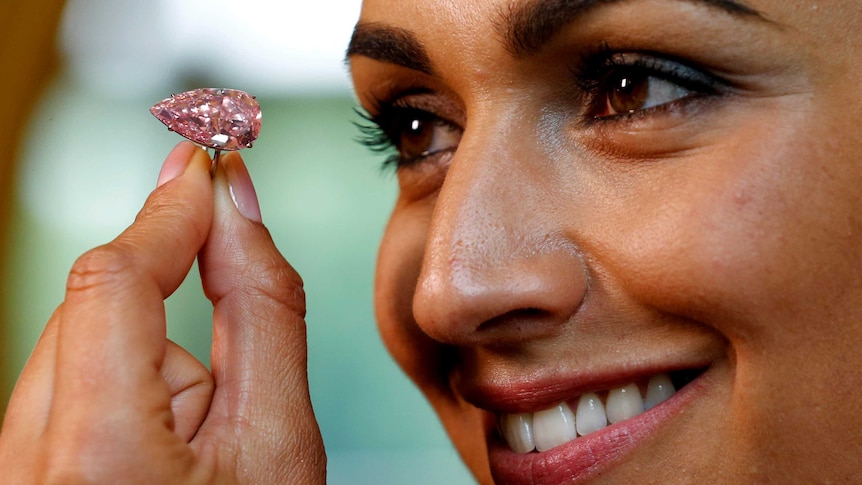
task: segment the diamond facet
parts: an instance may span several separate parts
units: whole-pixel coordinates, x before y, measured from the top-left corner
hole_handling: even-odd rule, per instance
[[[259,134],[261,123],[261,114],[260,107],[254,97],[240,90],[217,88],[204,88],[173,95],[150,108],[151,113],[171,130],[196,143],[217,150],[232,151],[250,147]]]

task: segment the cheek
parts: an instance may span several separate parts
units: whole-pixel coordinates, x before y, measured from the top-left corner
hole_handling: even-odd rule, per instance
[[[438,387],[446,383],[439,380],[445,374],[441,371],[443,348],[424,334],[413,319],[413,297],[421,268],[430,214],[419,207],[403,207],[399,205],[393,213],[385,232],[378,258],[375,286],[375,308],[379,332],[385,345],[402,370],[428,395],[430,387]]]
[[[842,297],[850,286],[859,291],[858,263],[860,242],[847,236],[858,223],[848,222],[858,205],[859,172],[853,163],[838,161],[819,151],[812,139],[813,128],[800,124],[798,129],[754,129],[694,158],[681,160],[654,181],[661,190],[634,194],[624,205],[639,208],[636,215],[618,220],[619,224],[605,233],[607,247],[615,248],[603,256],[632,295],[660,309],[700,321],[718,329],[741,348],[755,349],[758,355],[777,354],[789,344],[806,344],[805,338],[823,330],[810,322],[823,319],[823,308],[838,308],[848,300]],[[837,185],[835,178],[846,181]]]

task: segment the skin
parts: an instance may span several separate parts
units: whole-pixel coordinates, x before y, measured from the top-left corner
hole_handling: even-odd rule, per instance
[[[494,439],[494,412],[538,411],[567,396],[545,394],[555,383],[573,381],[572,394],[609,388],[615,375],[648,375],[664,369],[707,367],[683,412],[663,422],[643,443],[586,478],[599,483],[842,483],[856,480],[862,443],[860,354],[862,303],[862,136],[858,127],[862,70],[858,62],[862,9],[853,1],[750,0],[745,4],[760,15],[740,14],[681,0],[610,1],[561,26],[541,47],[525,54],[507,45],[504,13],[528,2],[517,0],[423,1],[365,0],[349,60],[358,98],[372,116],[379,115],[380,98],[426,111],[457,126],[457,136],[440,128],[423,139],[425,149],[449,148],[397,169],[400,192],[380,250],[375,290],[379,329],[394,358],[430,400],[463,458],[481,483],[493,482],[487,442]],[[719,96],[686,96],[648,112],[594,122],[575,90],[571,65],[605,42],[609,51],[648,52],[696,66],[733,86]],[[412,63],[361,40],[377,29],[413,38],[423,47],[425,63]],[[540,397],[519,396],[523,388]],[[410,148],[423,144],[405,137]]]
[[[157,188],[148,199],[135,222],[116,239],[81,256],[70,271],[65,298],[48,323],[13,392],[0,435],[0,466],[8,483],[24,484],[73,483],[325,483],[325,454],[307,391],[304,303],[301,280],[276,249],[261,221],[253,186],[238,154],[223,156],[213,179],[205,152],[184,141],[166,159]],[[190,354],[165,338],[164,300],[186,276],[197,254],[205,292],[214,304],[212,373]]]
[[[399,138],[400,147],[434,152],[398,169],[400,193],[380,251],[376,293],[379,328],[392,355],[431,401],[464,460],[481,483],[491,483],[496,472],[494,412],[537,411],[567,398],[673,369],[705,369],[676,409],[628,449],[576,476],[555,478],[556,482],[637,483],[846,483],[857,479],[862,448],[860,365],[862,287],[861,136],[857,127],[862,70],[854,58],[862,41],[859,6],[848,0],[812,4],[783,0],[748,0],[758,14],[685,0],[624,0],[601,2],[566,21],[508,46],[506,12],[524,11],[522,0],[425,1],[367,0],[358,32],[382,28],[393,38],[419,40],[409,56],[354,37],[350,62],[359,99],[373,117],[384,95],[448,121],[422,136]],[[300,279],[271,243],[240,157],[225,156],[213,181],[203,152],[183,143],[167,157],[159,182],[135,222],[117,239],[82,256],[71,270],[65,299],[52,317],[12,396],[0,435],[0,467],[9,483],[325,483],[325,454],[308,396],[305,367],[304,298]],[[691,67],[721,80],[719,89],[658,90],[660,102],[636,114],[613,116],[605,100],[584,96],[579,62],[605,52],[643,55]],[[183,279],[197,255],[206,294],[214,303],[212,372],[166,339],[163,301]],[[539,466],[513,481],[542,483]]]

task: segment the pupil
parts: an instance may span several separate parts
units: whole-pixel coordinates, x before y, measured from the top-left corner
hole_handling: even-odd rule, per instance
[[[612,109],[617,113],[632,113],[642,109],[647,100],[649,92],[649,76],[632,73],[626,73],[620,75],[617,80],[613,83],[614,88],[609,95],[609,103]]]

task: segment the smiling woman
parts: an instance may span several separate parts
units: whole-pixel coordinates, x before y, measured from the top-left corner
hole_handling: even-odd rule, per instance
[[[396,177],[399,193],[379,250],[374,297],[378,327],[388,350],[432,405],[476,480],[484,484],[655,483],[848,483],[862,473],[862,421],[856,411],[862,401],[862,319],[862,133],[858,128],[862,10],[855,0],[833,0],[824,5],[787,0],[450,0],[365,0],[347,54],[355,89],[365,117],[364,139]],[[70,272],[65,299],[52,317],[15,390],[0,440],[0,465],[14,482],[324,483],[326,455],[311,404],[306,373],[305,292],[301,278],[279,253],[260,220],[249,175],[237,153],[223,157],[212,180],[207,156],[183,143],[167,156],[158,185],[135,222],[114,241],[84,254]],[[197,256],[204,291],[214,307],[211,371],[166,338],[163,298],[176,288]]]
[[[858,374],[839,370],[858,365],[862,280],[860,136],[855,124],[862,98],[853,88],[862,74],[853,58],[862,38],[849,32],[862,13],[854,2],[831,2],[828,8],[804,8],[802,2],[698,0],[516,1],[425,2],[419,7],[388,0],[367,0],[348,52],[357,93],[380,137],[391,145],[401,192],[380,250],[376,296],[378,324],[389,349],[437,410],[459,452],[482,483],[644,482],[801,483],[849,480],[858,474],[862,432],[851,406],[824,406],[824,402],[862,402]]]

